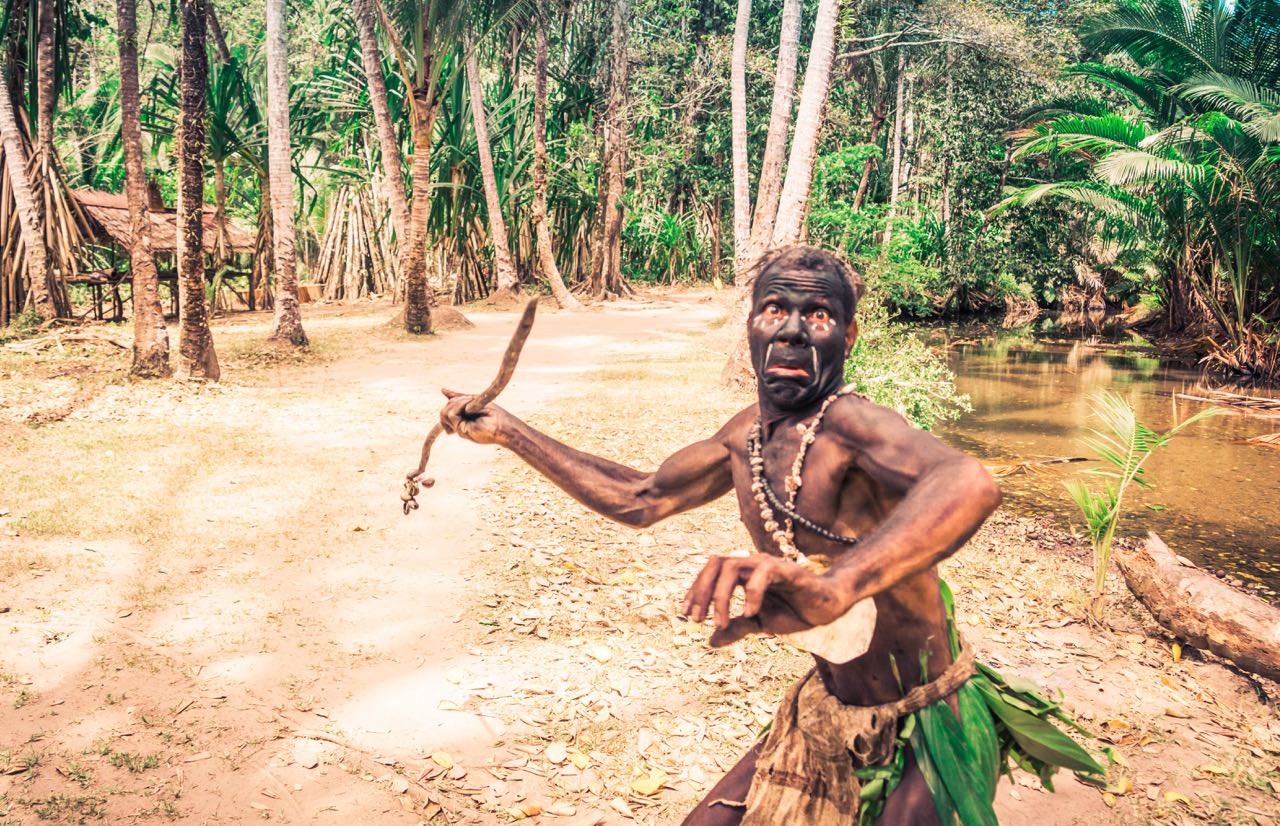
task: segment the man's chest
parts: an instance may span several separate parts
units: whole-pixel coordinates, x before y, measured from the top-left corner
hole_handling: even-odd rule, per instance
[[[857,464],[857,456],[832,438],[819,433],[803,453],[800,433],[781,430],[754,451],[749,443],[732,454],[733,481],[742,519],[759,552],[780,554],[780,531],[805,554],[822,554],[833,557],[848,551],[851,544],[824,537],[825,533],[853,539],[870,533],[886,516],[894,503],[888,493]]]

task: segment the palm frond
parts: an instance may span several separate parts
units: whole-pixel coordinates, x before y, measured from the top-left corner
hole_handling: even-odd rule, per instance
[[[1093,173],[1096,179],[1113,186],[1128,187],[1148,187],[1166,184],[1201,184],[1213,175],[1212,168],[1174,158],[1162,157],[1140,150],[1111,152],[1094,165]]]
[[[1025,141],[1014,150],[1012,157],[1017,159],[1030,154],[1047,153],[1080,152],[1089,155],[1102,155],[1116,150],[1137,148],[1149,134],[1149,129],[1144,122],[1113,114],[1098,116],[1084,116],[1070,115],[1039,123],[1015,133],[1013,137]]]
[[[1142,70],[1133,70],[1117,65],[1108,63],[1086,62],[1069,67],[1063,71],[1064,75],[1083,78],[1122,94],[1137,108],[1163,122],[1171,119],[1177,103],[1176,99],[1169,95],[1162,79]]]
[[[1218,73],[1205,73],[1189,79],[1177,87],[1177,91],[1184,97],[1214,110],[1219,110],[1244,123],[1245,130],[1259,140],[1269,143],[1280,141],[1280,92],[1247,79]]]

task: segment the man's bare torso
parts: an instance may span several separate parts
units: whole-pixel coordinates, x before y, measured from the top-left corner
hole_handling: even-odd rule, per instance
[[[846,664],[834,665],[818,659],[818,666],[830,690],[845,703],[871,706],[897,699],[904,689],[936,677],[952,662],[946,641],[945,612],[938,589],[937,569],[928,569],[875,596],[877,624],[868,652]],[[884,487],[856,465],[854,453],[838,439],[820,429],[806,456],[795,510],[813,522],[843,536],[867,537],[880,525],[902,498]],[[764,524],[752,493],[751,470],[746,446],[748,434],[757,417],[756,405],[736,415],[722,433],[730,455],[733,483],[743,521],[757,551],[777,556],[781,553]],[[764,434],[764,474],[775,491],[781,491],[801,443],[796,424],[812,418],[810,411],[779,421]],[[824,555],[833,563],[847,554],[857,554],[860,548],[833,542],[796,525],[796,543],[806,555]],[[843,398],[837,404],[852,407],[870,403],[854,398]],[[920,674],[921,653],[927,652],[928,675]],[[895,664],[903,686],[899,687],[891,662]]]

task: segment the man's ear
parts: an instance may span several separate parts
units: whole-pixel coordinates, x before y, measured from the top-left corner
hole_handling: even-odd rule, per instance
[[[858,334],[858,325],[856,319],[851,321],[846,329],[845,340],[845,359],[847,360],[855,344]]]

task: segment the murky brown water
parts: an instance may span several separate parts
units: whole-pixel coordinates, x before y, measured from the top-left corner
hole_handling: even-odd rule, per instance
[[[953,327],[931,331],[934,343],[946,343],[959,389],[970,396],[974,411],[938,429],[946,440],[994,465],[1047,457],[1092,456],[1082,442],[1088,427],[1098,424],[1091,417],[1090,398],[1103,389],[1115,392],[1135,407],[1139,420],[1161,433],[1204,405],[1177,397],[1178,393],[1203,394],[1207,387],[1199,371],[1160,362],[1136,335],[1092,336],[1085,330],[1059,327],[1048,321],[1016,331]],[[1265,585],[1264,592],[1280,593],[1280,449],[1232,442],[1280,431],[1280,418],[1225,412],[1179,433],[1167,447],[1158,450],[1145,465],[1154,491],[1133,487],[1127,495],[1118,534],[1135,537],[1153,529],[1176,551],[1205,566]],[[1050,466],[1036,473],[1021,473],[1001,478],[1008,506],[1021,513],[1052,513],[1060,523],[1082,532],[1084,522],[1062,483],[1095,463]],[[1280,396],[1277,392],[1249,390],[1250,395]]]

